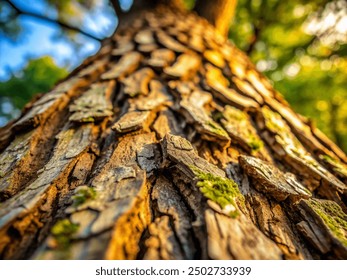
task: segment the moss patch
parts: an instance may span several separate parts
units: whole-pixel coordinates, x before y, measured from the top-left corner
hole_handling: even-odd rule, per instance
[[[228,205],[233,205],[237,209],[238,207],[236,203],[236,200],[244,204],[244,197],[240,192],[237,184],[232,180],[227,178],[223,178],[209,173],[205,173],[200,170],[194,166],[191,167],[191,169],[200,181],[197,184],[202,194],[207,198],[213,201],[219,205],[223,209]],[[239,215],[239,210],[230,211],[229,215],[234,218]]]
[[[250,135],[248,140],[247,143],[250,148],[251,148],[252,152],[256,152],[263,148],[264,144],[263,143],[259,138],[254,135]]]
[[[220,126],[216,123],[212,121],[208,121],[207,123],[206,121],[206,125],[210,128],[208,129],[215,134],[220,135],[227,138],[229,137],[227,132]]]
[[[311,199],[308,203],[319,216],[321,217],[325,224],[337,239],[345,246],[347,246],[347,215],[344,213],[339,205],[332,201],[322,200]]]
[[[212,117],[214,121],[219,122],[222,118],[223,120],[224,116],[222,112],[217,112],[213,114]]]
[[[279,134],[286,135],[290,134],[290,130],[283,119],[282,119],[281,115],[276,112],[274,112],[270,109],[266,107],[263,107],[262,110],[263,115],[265,119],[265,123],[267,128],[273,132]]]
[[[244,112],[240,110],[235,108],[228,105],[225,107],[224,113],[225,119],[230,120],[235,120],[240,122],[243,121],[247,121],[248,119],[248,115]]]
[[[91,200],[95,199],[97,194],[94,188],[86,186],[82,186],[77,189],[74,196],[72,196],[73,204],[73,206],[77,207],[77,206],[81,205],[87,201],[87,200]]]
[[[87,123],[91,122],[95,122],[95,119],[92,117],[86,117],[88,118],[84,118],[80,121],[83,122]]]
[[[58,221],[53,227],[51,231],[52,234],[57,243],[57,247],[61,250],[65,250],[69,248],[71,243],[71,239],[73,235],[74,234],[78,231],[79,227],[79,225],[73,223],[69,220],[68,219],[65,219]]]
[[[327,163],[333,166],[333,170],[345,176],[347,176],[347,170],[345,166],[340,162],[338,160],[331,157],[327,155],[321,155],[320,158]]]

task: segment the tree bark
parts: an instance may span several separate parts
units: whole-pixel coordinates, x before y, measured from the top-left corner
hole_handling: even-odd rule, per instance
[[[207,19],[216,29],[219,33],[226,37],[227,37],[230,25],[234,15],[236,7],[237,0],[219,0],[211,1],[201,0],[197,0],[194,9],[199,15]]]
[[[208,23],[193,13],[174,11],[162,6],[137,16],[131,26],[121,29],[104,42],[99,52],[87,60],[49,92],[27,105],[21,117],[0,132],[0,256],[4,259],[296,259],[347,259],[346,155],[319,131],[296,114],[242,52],[233,46]]]

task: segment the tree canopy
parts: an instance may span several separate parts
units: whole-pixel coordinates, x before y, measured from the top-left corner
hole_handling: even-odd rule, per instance
[[[48,56],[44,56],[40,58],[29,60],[26,66],[18,72],[14,73],[10,79],[0,84],[0,101],[1,105],[0,110],[0,118],[9,119],[17,116],[19,109],[23,108],[25,104],[37,94],[46,92],[59,80],[65,77],[68,73],[66,69],[58,67],[54,62],[52,58]]]
[[[325,0],[309,1],[296,0],[292,1],[267,0],[253,1],[239,0],[235,18],[230,30],[230,37],[238,47],[246,51],[258,68],[273,81],[276,89],[281,92],[298,113],[308,117],[322,130],[341,147],[347,151],[347,74],[346,70],[347,64],[346,54],[347,30],[347,5],[345,1],[329,1]]]

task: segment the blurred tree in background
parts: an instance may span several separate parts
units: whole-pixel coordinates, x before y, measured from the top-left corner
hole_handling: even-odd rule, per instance
[[[47,56],[45,56],[37,59],[29,60],[25,67],[17,73],[14,73],[9,80],[0,84],[0,118],[3,118],[7,120],[16,117],[19,113],[19,109],[23,108],[26,103],[37,93],[43,93],[47,91],[60,79],[64,78],[69,73],[66,69],[56,66],[52,58]]]
[[[347,152],[347,46],[347,3],[343,0],[332,1],[324,0],[295,0],[291,1],[269,0],[238,0],[238,7],[230,31],[229,37],[236,45],[247,53],[260,70],[273,81],[276,89],[281,92],[297,112],[307,117],[341,147]],[[116,18],[112,8],[107,5],[107,1],[87,0],[42,0],[48,7],[45,14],[25,14],[18,6],[10,5],[21,1],[2,1],[0,5],[0,35],[16,41],[23,28],[19,19],[22,15],[43,21],[54,22],[59,26],[57,37],[65,37],[69,42],[73,42],[76,46],[81,45],[80,34],[92,40],[98,40],[107,36],[107,32],[96,35],[92,32],[86,31],[89,27],[86,18],[96,17],[97,13],[105,13],[109,17]],[[0,86],[0,118],[10,119],[37,92],[45,92],[59,79],[66,74],[65,70],[59,68],[47,57],[29,62],[25,69],[14,75]],[[119,2],[122,9],[127,9],[132,2],[124,0]],[[194,0],[185,0],[189,7],[194,6]]]
[[[347,39],[347,1],[337,1],[317,0],[313,1],[297,0],[290,1],[270,0],[239,0],[236,14],[230,32],[230,37],[234,43],[248,54],[257,67],[261,71],[273,81],[276,89],[284,95],[286,99],[294,108],[297,112],[311,119],[314,124],[323,131],[342,148],[347,152],[347,49],[346,45]]]
[[[116,19],[113,8],[109,4],[108,0],[40,0],[36,1],[14,0],[0,0],[0,65],[2,72],[6,72],[6,78],[0,77],[0,122],[0,126],[5,125],[9,120],[18,116],[23,107],[35,94],[47,92],[53,85],[81,62],[88,54],[81,52],[81,48],[85,47],[86,42],[90,41],[94,42],[94,52],[100,45],[100,41],[111,34],[115,28],[115,24],[109,28],[100,22],[107,18]],[[53,58],[43,54],[41,44],[49,49],[48,54],[59,56],[61,45],[72,50],[73,55],[62,65],[58,66]],[[33,33],[41,31],[36,26],[49,26],[54,31],[49,34],[51,43],[47,45],[47,40],[41,40],[41,36],[46,36],[47,29],[43,35]],[[5,42],[15,48],[22,45],[27,45],[27,49],[18,49],[18,55],[7,54],[1,43]],[[24,56],[27,61],[19,68],[7,65],[10,59],[17,60],[20,55]],[[34,44],[29,46],[29,37],[35,35]]]

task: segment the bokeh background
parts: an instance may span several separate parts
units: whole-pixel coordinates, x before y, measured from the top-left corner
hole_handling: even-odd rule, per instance
[[[260,71],[264,73],[273,83],[275,88],[282,93],[297,112],[307,117],[345,151],[347,150],[347,0],[332,1],[322,0],[293,0],[289,1],[277,0],[238,0],[236,15],[231,24],[229,37],[236,45],[247,53]],[[116,15],[107,0],[0,0],[0,127],[19,115],[22,108],[35,94],[47,92],[57,81],[65,76],[85,58],[98,50],[102,39],[112,34],[118,23]],[[123,0],[119,2],[123,10],[130,9],[132,0]],[[194,0],[185,0],[187,7],[194,6]]]

